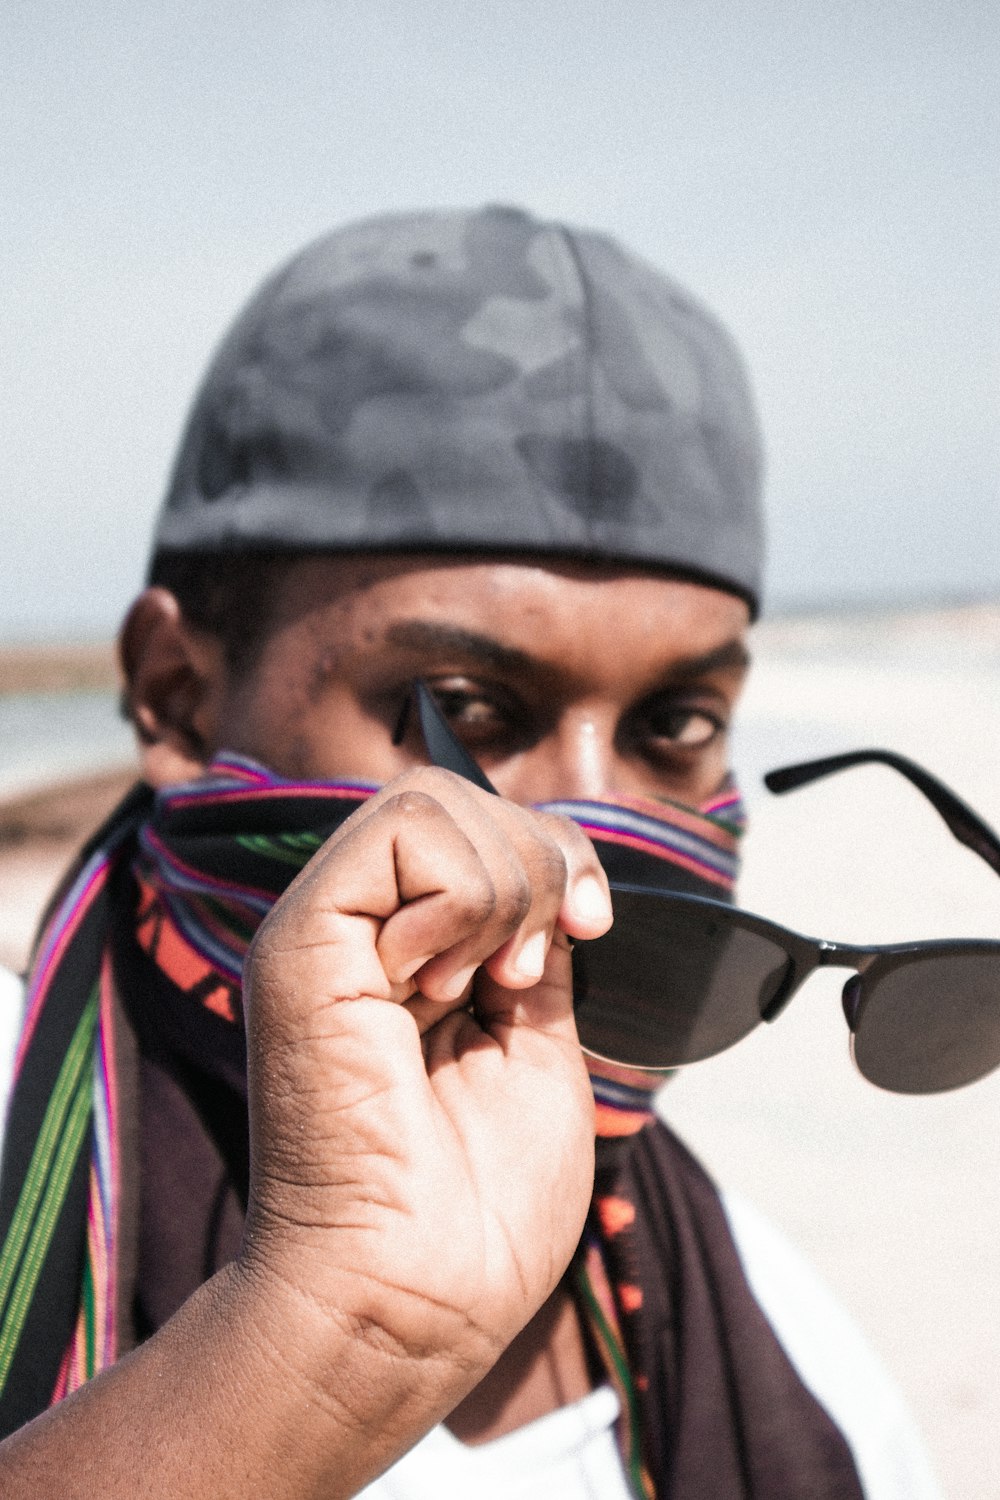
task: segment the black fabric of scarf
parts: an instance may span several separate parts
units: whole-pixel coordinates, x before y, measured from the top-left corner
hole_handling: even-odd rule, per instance
[[[605,1251],[620,1280],[639,1286],[643,1294],[641,1310],[618,1310],[631,1363],[638,1375],[640,1423],[646,1460],[657,1496],[689,1500],[858,1500],[864,1493],[844,1435],[800,1380],[748,1286],[716,1188],[694,1157],[666,1126],[656,1121],[625,1141],[599,1141],[595,1193],[633,1202],[637,1211],[631,1231],[615,1236]]]

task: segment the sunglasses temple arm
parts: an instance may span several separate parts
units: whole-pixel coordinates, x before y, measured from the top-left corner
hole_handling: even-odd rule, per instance
[[[920,790],[939,814],[956,839],[975,853],[1000,876],[1000,840],[990,827],[943,783],[910,759],[891,751],[873,749],[850,752],[777,769],[766,774],[763,781],[769,790],[779,794],[805,785],[835,772],[862,764],[879,763],[896,770]]]
[[[452,772],[487,792],[498,795],[497,790],[455,735],[440,709],[436,700],[424,682],[418,679],[413,683],[413,695],[426,748],[432,764]]]

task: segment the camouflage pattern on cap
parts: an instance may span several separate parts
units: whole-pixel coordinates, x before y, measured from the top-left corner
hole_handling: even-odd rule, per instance
[[[346,227],[311,245],[265,283],[220,348],[194,405],[156,533],[156,546],[204,552],[278,546],[341,551],[433,550],[543,554],[644,563],[720,584],[757,604],[762,579],[761,442],[739,354],[720,325],[680,287],[600,234],[543,222],[515,208],[489,207],[480,210],[386,216]]]

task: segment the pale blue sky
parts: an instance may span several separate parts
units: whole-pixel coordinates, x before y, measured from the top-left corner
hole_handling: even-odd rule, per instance
[[[0,276],[0,526],[0,637],[108,632],[140,580],[150,524],[190,397],[214,342],[261,275],[308,238],[342,220],[392,207],[504,200],[611,230],[701,294],[734,328],[755,374],[768,439],[773,604],[1000,594],[997,413],[1000,238],[1000,13],[993,0],[761,0],[557,0],[270,0],[160,0],[154,8],[101,0],[6,0],[0,20]]]

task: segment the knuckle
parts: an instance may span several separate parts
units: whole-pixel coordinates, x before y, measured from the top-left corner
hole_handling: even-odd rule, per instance
[[[424,790],[414,786],[397,790],[383,805],[383,810],[402,819],[413,821],[426,819],[430,815],[440,814],[441,808],[437,799]]]
[[[502,896],[498,901],[498,913],[505,925],[514,928],[520,925],[531,909],[534,889],[525,869],[514,870],[505,881]]]
[[[546,889],[561,893],[565,888],[568,877],[568,867],[566,858],[559,845],[549,844],[542,848],[539,854],[539,876]]]
[[[559,849],[565,866],[567,853],[576,859],[591,859],[595,857],[592,843],[580,826],[569,818],[557,813],[543,813],[538,816],[549,837]]]
[[[575,845],[575,838],[566,835],[566,829],[572,829],[577,836],[581,831],[566,820],[554,814],[545,814],[538,817],[539,826],[534,827],[535,843],[532,855],[533,864],[539,878],[552,887],[564,886],[568,875],[567,845]]]
[[[485,925],[493,920],[497,912],[498,904],[498,895],[495,885],[485,869],[481,868],[464,872],[460,890],[458,894],[463,912],[468,920],[477,927]]]

